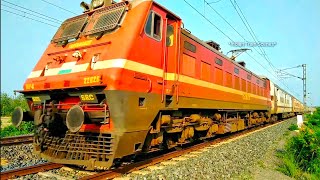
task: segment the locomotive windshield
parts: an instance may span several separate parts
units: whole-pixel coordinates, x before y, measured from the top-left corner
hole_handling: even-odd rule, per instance
[[[51,41],[55,43],[60,42],[67,41],[73,39],[77,39],[85,28],[83,35],[89,35],[102,33],[114,30],[116,28],[117,28],[124,13],[126,9],[126,5],[125,1],[120,3],[114,4],[101,9],[94,12],[92,16],[91,15],[89,23],[88,21],[88,14],[85,14],[68,19],[63,23]]]
[[[86,27],[84,34],[87,35],[102,33],[109,31],[111,31],[118,27],[118,26],[123,15],[126,9],[126,5],[125,1],[120,3],[114,4],[106,7],[102,9],[98,10],[92,15],[91,19]]]
[[[83,28],[87,21],[88,17],[87,13],[82,15],[78,16],[65,20],[58,30],[51,41],[56,43],[57,42],[66,41],[72,39],[77,39],[79,36]]]

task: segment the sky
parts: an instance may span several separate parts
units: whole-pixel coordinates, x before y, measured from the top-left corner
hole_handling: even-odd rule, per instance
[[[248,54],[242,54],[236,60],[246,61],[246,67],[257,74],[266,76],[288,92],[303,100],[303,85],[302,80],[293,77],[289,78],[280,78],[276,72],[276,70],[299,66],[303,64],[307,64],[307,104],[320,106],[320,37],[319,33],[320,27],[320,0],[258,0],[254,1],[236,0],[237,3],[257,38],[261,42],[275,42],[276,46],[263,48],[270,63],[260,53],[259,47],[241,47],[252,49]],[[1,92],[12,94],[14,90],[21,90],[25,80],[43,53],[62,21],[77,14],[81,14],[82,10],[79,5],[81,1],[49,0],[1,0]],[[239,47],[232,46],[231,42],[244,42],[244,38],[249,42],[254,42],[249,32],[232,5],[233,0],[155,0],[157,2],[182,18],[185,27],[203,41],[212,40],[219,43],[224,54]],[[296,76],[302,77],[302,68],[294,68],[286,71]],[[28,9],[49,17],[45,20],[29,15]],[[8,11],[44,22],[42,23],[7,12]],[[216,12],[220,14],[228,23],[223,20]],[[62,9],[51,4],[64,8]],[[209,5],[204,3],[208,1]],[[22,9],[19,6],[27,9]]]

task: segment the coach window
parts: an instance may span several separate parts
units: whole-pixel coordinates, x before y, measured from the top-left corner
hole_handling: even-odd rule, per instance
[[[223,61],[221,59],[217,58],[215,59],[215,63],[221,66],[223,65]]]
[[[234,73],[237,74],[239,74],[239,69],[235,67],[234,69]]]
[[[157,14],[153,11],[151,11],[148,18],[145,29],[145,32],[147,35],[148,36],[155,39],[159,41],[161,40],[162,19],[160,15]]]
[[[196,53],[196,46],[192,44],[187,41],[184,41],[184,48],[194,53]]]

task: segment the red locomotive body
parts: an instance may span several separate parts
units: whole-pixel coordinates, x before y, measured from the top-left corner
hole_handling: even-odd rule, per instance
[[[69,164],[83,165],[90,169],[98,167],[111,167],[113,163],[119,159],[139,153],[157,149],[170,148],[190,142],[195,139],[211,138],[215,135],[238,131],[256,125],[270,121],[271,114],[270,83],[267,78],[261,78],[234,61],[219,52],[219,45],[214,42],[203,42],[181,27],[183,21],[177,16],[158,4],[150,0],[137,0],[115,3],[105,0],[100,4],[94,0],[82,15],[66,20],[59,29],[46,50],[24,84],[24,90],[19,92],[24,94],[30,106],[30,112],[24,113],[18,107],[13,114],[13,123],[19,125],[22,119],[26,120],[32,116],[36,126],[35,141],[35,151],[51,161]]]

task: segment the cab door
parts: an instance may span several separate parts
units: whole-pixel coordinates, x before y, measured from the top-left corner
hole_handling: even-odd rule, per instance
[[[179,101],[178,91],[179,91],[179,70],[180,48],[180,36],[181,32],[180,30],[181,20],[175,17],[168,14],[164,21],[164,33],[166,38],[163,38],[164,48],[163,70],[164,74],[162,101],[165,103],[165,107],[174,107]]]

